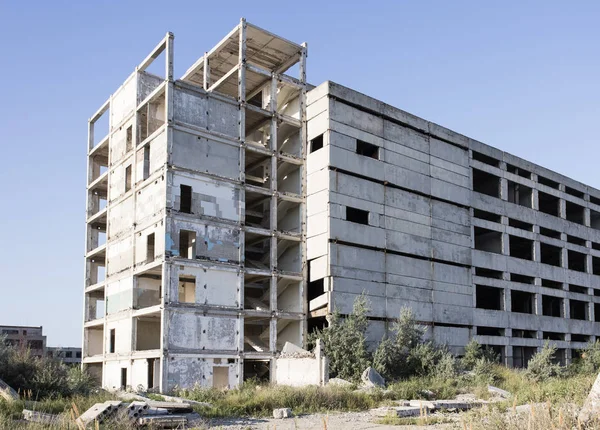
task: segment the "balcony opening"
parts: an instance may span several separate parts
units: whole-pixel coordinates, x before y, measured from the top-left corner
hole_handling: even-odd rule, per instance
[[[503,310],[504,306],[504,289],[480,285],[476,285],[476,307],[480,309],[497,310]]]
[[[566,200],[566,220],[579,224],[584,225],[584,208],[581,206],[576,204]]]
[[[515,204],[530,208],[532,207],[532,189],[524,185],[516,183],[508,180],[508,201]]]
[[[116,329],[112,329],[110,330],[109,347],[109,353],[115,353],[116,339]]]
[[[567,235],[567,242],[572,244],[585,247],[586,245],[586,240],[575,236]]]
[[[577,271],[582,272],[586,272],[586,261],[587,257],[585,254],[571,250],[568,250],[568,269]]]
[[[511,311],[516,312],[530,314],[534,314],[535,304],[535,298],[533,293],[531,293],[515,290],[511,290]]]
[[[573,334],[572,332],[571,337],[571,341],[574,342],[587,342],[590,340],[590,336],[589,335],[577,334]]]
[[[150,146],[148,143],[143,149],[143,180],[147,180],[150,175]]]
[[[540,244],[540,259],[541,263],[550,265],[558,267],[562,267],[562,248],[542,242]]]
[[[549,179],[542,176],[538,175],[538,183],[539,183],[554,189],[559,189],[559,183],[555,181]]]
[[[125,192],[128,192],[130,189],[131,191],[132,181],[132,166],[130,165],[125,168]]]
[[[535,278],[533,277],[519,274],[511,273],[510,276],[510,280],[513,282],[517,282],[527,284],[534,284]]]
[[[577,320],[588,320],[588,303],[584,301],[569,299],[570,314],[570,318]]]
[[[501,215],[481,210],[475,208],[474,213],[474,217],[476,218],[485,220],[497,223],[501,223]]]
[[[270,297],[272,276],[269,274],[262,275],[245,273],[244,278],[244,309],[251,309],[259,311],[270,311]]]
[[[564,333],[554,332],[548,332],[544,331],[543,334],[543,339],[546,340],[550,340],[561,341],[565,340],[565,335]]]
[[[562,290],[563,288],[563,283],[560,282],[547,279],[541,279],[541,284],[543,287]]]
[[[551,296],[546,295],[542,295],[542,314],[546,316],[557,317],[564,317],[564,303],[562,298]]]
[[[600,322],[600,303],[594,303],[594,321],[596,322]]]
[[[357,154],[376,159],[379,159],[379,146],[357,139],[356,142],[356,152]]]
[[[509,226],[511,227],[520,229],[531,232],[533,231],[533,225],[519,220],[514,219],[510,218],[512,219],[509,219]]]
[[[590,210],[590,227],[597,230],[600,230],[600,213],[596,211],[592,210]]]
[[[529,260],[533,260],[533,241],[528,239],[523,238],[516,236],[510,235],[509,240],[510,256],[522,259]]]
[[[540,227],[540,235],[556,239],[561,239],[561,233],[558,231],[543,227]]]
[[[364,210],[346,206],[346,220],[352,222],[367,225],[369,224],[369,212]]]
[[[600,275],[600,258],[598,257],[593,256],[592,259],[592,273],[595,275]]]
[[[180,207],[179,212],[185,213],[192,214],[192,187],[187,185],[181,184],[180,187]]]
[[[492,157],[476,151],[472,151],[473,157],[473,159],[478,161],[495,167],[499,167],[500,163],[500,161]]]
[[[310,140],[310,153],[312,153],[318,150],[323,148],[324,144],[323,134],[322,134]]]
[[[529,171],[507,163],[507,171],[509,172],[528,179],[531,179],[531,174]]]
[[[139,139],[138,143],[142,142],[150,136],[165,123],[165,96],[163,94],[141,108],[138,113],[138,121]]]
[[[475,245],[475,249],[500,254],[502,253],[502,233],[495,231],[479,227],[474,227]]]
[[[472,179],[473,191],[488,195],[493,197],[500,198],[500,178],[487,172],[476,169],[472,169],[473,177]]]
[[[196,303],[196,281],[195,277],[189,276],[179,276],[178,293],[178,303]]]
[[[505,332],[506,331],[502,328],[495,327],[477,326],[476,329],[476,334],[479,336],[504,336]]]
[[[544,213],[558,217],[560,216],[560,206],[559,201],[561,200],[557,197],[540,191],[538,192],[538,196],[539,210]]]
[[[147,235],[146,244],[147,245],[146,250],[146,263],[150,263],[154,261],[155,259],[155,233],[152,233]]]
[[[135,318],[136,327],[135,336],[135,351],[141,351],[156,350],[160,349],[161,337],[161,326],[160,322],[161,320],[159,315],[153,315],[149,316],[139,317]]]
[[[521,338],[536,339],[537,337],[537,332],[534,330],[514,329],[513,327],[512,332],[512,337],[515,338]]]
[[[503,279],[503,272],[495,270],[483,268],[476,267],[475,270],[475,276],[477,276],[495,279]]]
[[[134,300],[134,309],[140,309],[158,305],[161,303],[162,295],[162,285],[161,268],[159,267],[152,270],[155,272],[153,273],[149,271],[135,277]]]
[[[568,287],[569,291],[572,292],[582,294],[588,294],[588,288],[586,287],[581,286],[572,284],[569,284]]]
[[[195,258],[196,250],[196,232],[187,230],[180,230],[179,241],[179,254],[182,258],[193,259]]]

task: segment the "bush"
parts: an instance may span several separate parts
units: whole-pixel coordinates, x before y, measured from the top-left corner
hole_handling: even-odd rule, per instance
[[[343,319],[337,311],[330,316],[328,327],[317,331],[311,335],[311,344],[318,338],[322,339],[325,346],[325,352],[329,360],[330,375],[358,382],[362,373],[371,363],[371,358],[366,345],[366,330],[368,325],[367,314],[369,309],[367,300],[364,294],[355,299],[352,313]]]
[[[465,353],[461,360],[461,365],[464,369],[469,370],[473,370],[478,362],[482,358],[491,363],[495,363],[499,362],[499,356],[495,354],[491,348],[484,348],[473,338],[465,347]]]
[[[587,374],[597,374],[600,370],[600,341],[596,340],[595,342],[589,342],[581,353],[581,357],[578,361],[577,365],[577,370],[582,373]]]
[[[553,362],[557,348],[556,346],[546,341],[544,347],[531,358],[528,364],[526,374],[529,379],[537,381],[543,381],[548,379],[548,378],[560,376],[563,372],[563,368],[558,364]]]

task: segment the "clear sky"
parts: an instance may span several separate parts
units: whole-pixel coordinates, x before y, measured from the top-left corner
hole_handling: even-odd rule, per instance
[[[81,343],[87,120],[169,30],[175,34],[175,71],[177,77],[239,22],[240,17],[291,40],[308,43],[308,80],[315,85],[328,79],[350,87],[432,121],[596,187],[600,188],[598,173],[600,101],[600,2],[519,1],[507,2],[458,1],[389,1],[379,5],[373,1],[236,2],[80,1],[34,1],[0,0],[0,27],[4,36],[0,61],[0,78],[3,100],[0,106],[0,203],[0,324],[43,325],[49,345],[69,346]]]

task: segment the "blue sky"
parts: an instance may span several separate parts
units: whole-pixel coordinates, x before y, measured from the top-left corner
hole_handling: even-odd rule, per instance
[[[222,11],[219,2],[112,2],[108,1],[88,2],[0,0],[0,23],[5,39],[0,67],[3,101],[0,105],[0,133],[2,145],[0,177],[0,290],[0,324],[43,325],[50,345],[73,346],[81,342],[87,120],[169,30],[175,34],[175,71],[177,77],[239,22],[240,17],[296,42],[308,42],[308,80],[315,85],[329,79],[353,88],[405,110],[599,188],[599,134],[595,129],[600,117],[600,49],[599,2],[520,1],[516,2],[446,1],[387,1],[384,5],[362,1],[318,2],[311,0],[282,6],[269,2],[228,2]]]

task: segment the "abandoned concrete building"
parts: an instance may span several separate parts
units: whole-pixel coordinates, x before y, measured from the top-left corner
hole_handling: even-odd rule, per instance
[[[306,83],[306,45],[291,42],[244,21],[188,69],[180,79],[173,78],[173,35],[169,33],[89,121],[83,363],[109,389],[127,387],[167,391],[176,386],[232,387],[253,376],[274,378],[274,361],[286,341],[302,346],[310,329],[326,325],[326,315],[335,309],[348,314],[356,297],[364,292],[370,301],[369,341],[374,345],[391,327],[404,305],[413,308],[418,320],[429,326],[428,335],[459,354],[471,337],[497,350],[508,365],[523,366],[548,338],[558,345],[561,362],[569,361],[588,340],[593,340],[600,317],[600,191],[454,132],[330,81],[313,88]],[[149,70],[164,64],[163,77]]]

